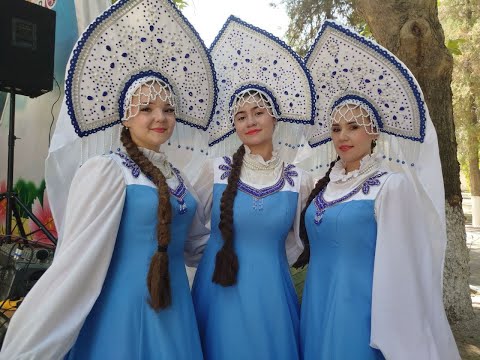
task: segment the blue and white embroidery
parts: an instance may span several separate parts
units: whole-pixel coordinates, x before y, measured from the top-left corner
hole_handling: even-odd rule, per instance
[[[223,180],[228,177],[230,176],[232,166],[232,162],[230,158],[226,156],[223,157],[225,164],[223,164],[219,165],[219,169],[225,172],[221,174],[221,180]]]
[[[263,210],[263,198],[273,194],[282,190],[286,183],[293,187],[295,186],[294,180],[293,178],[298,176],[298,172],[294,170],[295,166],[291,164],[283,167],[281,178],[280,176],[279,180],[275,184],[261,189],[256,188],[246,184],[239,179],[237,185],[237,189],[247,194],[252,196],[254,199],[253,209],[260,211]],[[232,162],[230,158],[225,156],[223,158],[226,164],[220,164],[218,168],[223,171],[220,179],[223,180],[229,176],[231,172],[232,166]]]
[[[173,167],[170,163],[170,165],[179,182],[179,185],[174,189],[169,188],[170,194],[176,198],[178,205],[179,203],[178,210],[178,214],[182,215],[186,213],[188,209],[184,200],[185,197],[187,193],[187,190],[182,177],[181,178],[180,172],[177,168]]]
[[[179,182],[178,186],[174,189],[169,188],[170,193],[177,201],[178,205],[178,214],[182,215],[186,213],[188,209],[184,199],[187,193],[187,189],[184,183],[184,181],[180,174],[180,171],[174,167],[170,164],[172,170]],[[122,164],[127,168],[131,169],[132,175],[136,178],[138,178],[141,172],[140,168],[128,155],[124,153],[119,149],[115,152],[122,160]],[[151,177],[146,177],[151,181],[152,181]]]
[[[361,190],[364,195],[368,194],[371,186],[378,186],[381,184],[379,178],[388,172],[382,172],[380,173],[376,173],[354,189],[352,191],[340,198],[332,201],[326,201],[323,197],[326,188],[322,189],[322,191],[315,197],[314,202],[316,208],[316,212],[314,220],[314,223],[318,225],[322,222],[323,215],[327,208],[344,201],[352,197],[356,194]]]
[[[131,169],[132,174],[136,179],[139,176],[141,171],[139,166],[126,154],[124,153],[119,149],[114,153],[116,154],[123,160],[122,164],[128,168]]]

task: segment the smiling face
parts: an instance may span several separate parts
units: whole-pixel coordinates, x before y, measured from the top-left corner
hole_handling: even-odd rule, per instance
[[[153,99],[150,96],[151,91],[147,85],[143,85],[137,90],[132,98],[130,109],[130,113],[137,114],[122,123],[128,128],[132,139],[138,146],[155,151],[159,150],[161,144],[165,143],[171,136],[176,125],[175,111],[174,107],[169,103],[165,88],[161,90],[159,84],[154,85],[156,92],[160,94]]]
[[[378,135],[372,134],[371,121],[365,111],[359,107],[349,108],[349,111],[342,111],[344,108],[337,109],[333,114],[331,133],[332,140],[336,151],[341,160],[344,162],[346,171],[349,172],[360,168],[360,160],[367,155],[371,153],[372,149],[372,141],[378,138]],[[343,105],[346,107],[349,105]]]
[[[268,112],[267,107],[263,99],[258,95],[254,95],[254,101],[249,101],[240,106],[234,116],[234,125],[238,136],[244,145],[246,145],[254,152],[254,148],[267,147],[273,147],[272,142],[273,135],[276,119]]]

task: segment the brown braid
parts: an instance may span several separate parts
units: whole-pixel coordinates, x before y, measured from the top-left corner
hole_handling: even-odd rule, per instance
[[[156,167],[152,163],[139,149],[132,139],[129,131],[124,127],[121,133],[121,140],[130,158],[139,166],[141,171],[152,180],[157,187],[159,200],[158,207],[157,239],[159,248],[166,248],[170,240],[170,225],[172,217],[172,211],[170,203],[170,195],[167,183],[165,178],[161,171]],[[149,302],[151,307],[155,310],[159,310],[168,307],[171,303],[171,298],[170,281],[168,267],[169,261],[167,251],[156,251],[152,257],[147,278],[147,284],[150,296]]]
[[[306,211],[309,206],[316,196],[326,187],[330,180],[329,176],[333,167],[338,160],[338,157],[336,161],[331,162],[330,166],[324,177],[319,180],[310,194],[308,198],[305,206],[301,213],[300,220],[300,225],[299,234],[304,246],[304,250],[297,260],[292,266],[297,269],[305,266],[309,263],[310,255],[310,246],[305,224],[305,217]]]
[[[215,268],[212,279],[213,282],[223,286],[230,286],[235,284],[237,280],[238,266],[238,259],[233,246],[234,237],[233,224],[233,207],[235,198],[237,191],[237,185],[240,177],[241,169],[245,152],[245,148],[242,144],[233,156],[233,162],[227,185],[221,197],[220,210],[220,221],[219,226],[224,242],[223,247],[217,252],[216,259]]]

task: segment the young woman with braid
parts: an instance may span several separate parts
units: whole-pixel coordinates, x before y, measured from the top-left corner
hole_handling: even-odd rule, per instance
[[[168,156],[172,162],[185,160],[180,156],[193,154],[194,136],[200,137],[209,124],[216,100],[215,74],[208,51],[195,30],[170,0],[119,0],[93,21],[83,33],[74,48],[66,71],[65,100],[53,137],[61,145],[51,150],[46,169],[46,180],[55,220],[59,227],[59,241],[52,264],[28,294],[12,318],[0,355],[0,360],[77,360],[121,359],[136,360],[202,360],[203,356],[185,265],[193,266],[198,263],[209,233],[196,195],[184,176],[169,161],[166,154],[169,149],[182,147],[181,152],[170,152]]]
[[[133,94],[127,118],[123,123],[121,139],[124,148],[110,154],[91,158],[79,169],[72,183],[67,206],[65,230],[67,235],[58,250],[54,262],[25,300],[25,304],[13,318],[0,358],[5,359],[29,358],[34,359],[203,359],[184,261],[191,265],[198,261],[199,239],[209,233],[196,210],[196,198],[178,170],[171,166],[159,147],[170,138],[175,126],[175,104],[171,89],[158,79],[147,78],[133,83],[129,93]],[[28,308],[33,301],[36,311],[43,311],[44,321],[18,333]],[[46,292],[62,303],[62,308],[51,308]],[[51,320],[56,316],[62,324]],[[92,246],[85,245],[94,242]]]
[[[402,360],[406,359],[451,360],[460,359],[443,307],[442,286],[443,259],[446,241],[443,185],[436,134],[418,84],[408,70],[395,56],[371,41],[333,22],[326,21],[306,60],[307,65],[314,75],[319,98],[316,124],[307,137],[312,149],[311,157],[321,160],[320,164],[337,157],[310,195],[302,217],[301,234],[306,248],[294,266],[308,266],[301,307],[301,357],[306,360],[354,359],[359,360]],[[334,149],[333,154],[324,147],[331,141]]]
[[[311,187],[310,178],[303,172],[292,165],[285,163],[274,149],[272,139],[278,121],[272,114],[271,101],[264,93],[251,89],[243,92],[233,106],[235,110],[233,120],[236,133],[242,144],[232,157],[218,158],[205,168],[196,185],[196,190],[204,205],[206,214],[211,216],[211,235],[196,274],[193,287],[193,297],[205,359],[271,359],[298,360],[299,311],[297,298],[289,272],[289,261],[296,259],[302,249],[298,247],[298,227],[300,210]]]

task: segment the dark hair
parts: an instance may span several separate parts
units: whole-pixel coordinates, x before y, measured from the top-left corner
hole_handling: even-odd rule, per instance
[[[245,148],[242,144],[233,156],[232,166],[226,187],[221,197],[220,210],[220,219],[219,226],[224,242],[222,248],[217,252],[216,257],[215,267],[212,279],[213,282],[223,286],[230,286],[235,284],[237,280],[237,275],[239,266],[238,259],[233,246],[234,237],[233,224],[233,207],[245,152]]]
[[[324,177],[319,180],[310,194],[308,198],[305,206],[301,213],[300,219],[300,223],[299,234],[304,246],[304,250],[296,261],[292,266],[297,269],[305,266],[309,263],[310,255],[310,246],[305,224],[305,217],[306,211],[309,206],[315,197],[326,187],[330,180],[329,176],[333,167],[339,159],[338,157],[336,160],[330,163],[330,166]]]
[[[168,307],[171,303],[171,296],[170,281],[168,267],[169,261],[168,254],[165,250],[169,243],[170,239],[170,225],[172,217],[172,211],[170,201],[170,193],[164,176],[160,170],[140,151],[138,147],[132,139],[130,133],[127,128],[123,128],[121,134],[121,140],[130,158],[139,166],[141,171],[157,186],[158,192],[158,212],[157,235],[158,249],[152,257],[147,278],[147,285],[150,296],[149,303],[152,308],[157,311]]]

